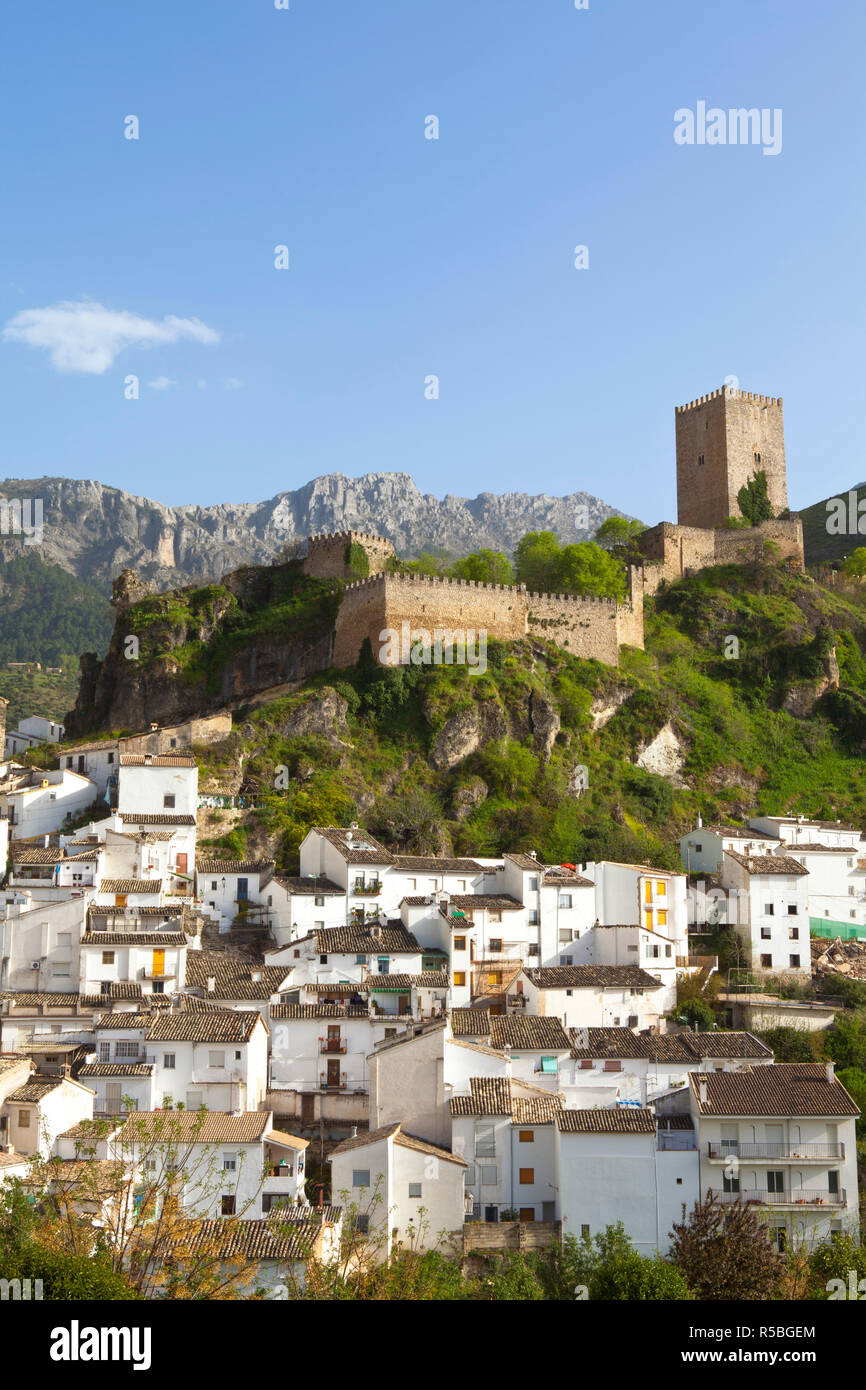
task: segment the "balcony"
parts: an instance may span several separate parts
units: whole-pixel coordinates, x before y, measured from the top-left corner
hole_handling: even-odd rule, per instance
[[[845,1160],[845,1145],[840,1143],[820,1144],[804,1144],[746,1143],[731,1145],[707,1142],[707,1156],[709,1160],[723,1163],[733,1156],[742,1160],[791,1161],[815,1162],[840,1161]]]
[[[347,1050],[347,1040],[340,1038],[319,1038],[320,1050],[320,1054],[345,1054]]]
[[[365,882],[361,880],[356,880],[351,891],[353,895],[374,896],[379,894],[382,890],[382,883],[378,881]]]
[[[339,1080],[333,1078],[329,1078],[326,1073],[320,1073],[320,1090],[332,1092],[347,1088],[347,1072],[341,1072]]]
[[[721,1202],[728,1203],[741,1202],[745,1205],[758,1205],[772,1207],[815,1207],[838,1208],[847,1206],[847,1193],[845,1189],[834,1193],[824,1190],[795,1188],[772,1192],[764,1189],[744,1189],[739,1192],[729,1192],[717,1191],[716,1195]]]

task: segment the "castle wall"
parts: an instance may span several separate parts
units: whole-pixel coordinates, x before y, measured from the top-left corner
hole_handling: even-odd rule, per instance
[[[307,555],[303,563],[304,572],[315,577],[347,579],[349,574],[345,559],[347,546],[353,543],[362,546],[368,557],[371,576],[383,572],[388,559],[395,556],[395,550],[391,542],[380,536],[351,530],[346,532],[323,534],[310,537],[308,541]]]
[[[438,628],[486,629],[488,636],[508,640],[518,640],[526,635],[526,594],[522,586],[494,585],[471,581],[425,577],[388,576],[386,580],[387,604],[385,625],[399,631],[402,621],[407,620],[415,627],[431,630]]]
[[[342,667],[355,665],[364,638],[369,636],[374,654],[378,654],[380,642],[379,634],[387,625],[385,620],[386,602],[385,594],[386,576],[380,575],[372,579],[351,584],[345,588],[336,618],[333,660],[335,666]]]
[[[662,580],[673,582],[700,569],[716,565],[749,563],[764,557],[764,542],[771,541],[780,548],[776,558],[792,563],[801,573],[804,569],[802,522],[798,518],[770,520],[750,529],[707,529],[662,523],[641,534],[638,543],[646,562],[644,568],[644,585],[646,594],[654,594]]]
[[[729,515],[739,516],[738,491],[759,469],[766,472],[771,506],[776,513],[787,508],[787,496],[782,399],[720,389],[675,410],[678,524],[688,527],[713,528],[722,526]]]
[[[550,641],[577,656],[596,659],[612,666],[618,665],[618,639],[617,606],[613,600],[594,597],[531,593],[527,595],[529,607],[528,620],[529,631],[537,637]]]

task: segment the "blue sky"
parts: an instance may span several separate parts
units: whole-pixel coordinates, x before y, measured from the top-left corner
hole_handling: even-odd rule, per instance
[[[589,491],[643,520],[675,519],[673,408],[736,377],[743,389],[784,397],[791,505],[805,505],[866,477],[860,430],[863,360],[862,62],[866,9],[859,0],[655,0],[590,0],[587,12],[564,0],[298,0],[282,12],[269,0],[92,0],[85,6],[49,1],[4,10],[0,97],[3,186],[0,371],[4,476],[88,476],[168,503],[260,500],[325,472],[409,471],[423,490],[438,493]],[[782,109],[782,153],[767,157],[759,146],[677,146],[673,112],[697,104]],[[84,302],[119,316],[95,315],[96,339],[82,340]],[[290,270],[274,269],[275,245],[289,245]],[[575,245],[589,247],[589,269],[573,268]],[[139,117],[140,139],[124,139],[126,116]],[[123,397],[128,374],[140,378],[139,400]],[[427,375],[439,376],[439,400],[424,399]],[[439,117],[439,140],[424,139],[426,116]]]

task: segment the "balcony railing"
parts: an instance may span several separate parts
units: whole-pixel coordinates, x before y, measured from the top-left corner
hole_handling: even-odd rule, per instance
[[[379,894],[382,890],[382,883],[379,881],[366,882],[358,880],[353,884],[352,893],[357,895],[372,896]]]
[[[347,1072],[341,1072],[339,1080],[331,1078],[325,1073],[320,1073],[320,1089],[324,1090],[333,1091],[344,1089],[347,1085]]]
[[[847,1206],[847,1193],[844,1188],[837,1192],[821,1191],[810,1189],[793,1188],[776,1191],[770,1191],[763,1189],[743,1189],[739,1192],[716,1192],[719,1200],[726,1203],[741,1202],[746,1205],[753,1204],[765,1206],[807,1206],[842,1207]]]
[[[842,1161],[845,1157],[845,1145],[840,1143],[815,1144],[779,1143],[742,1143],[734,1145],[724,1145],[717,1142],[709,1142],[707,1146],[708,1159],[727,1161],[731,1156],[748,1160],[769,1160]]]
[[[320,1053],[324,1054],[328,1053],[333,1054],[345,1054],[347,1050],[347,1040],[339,1038],[319,1038]]]

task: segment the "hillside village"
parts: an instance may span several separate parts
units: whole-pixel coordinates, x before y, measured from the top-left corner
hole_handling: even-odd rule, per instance
[[[83,663],[81,695],[66,724],[32,715],[7,734],[0,778],[0,848],[8,868],[0,902],[0,1179],[53,1195],[120,1245],[137,1240],[171,1195],[181,1219],[166,1239],[178,1260],[206,1246],[225,1267],[244,1260],[253,1286],[281,1299],[353,1244],[354,1258],[384,1263],[399,1249],[439,1249],[464,1265],[498,1252],[542,1250],[570,1235],[589,1241],[619,1221],[639,1255],[668,1254],[672,1226],[707,1197],[756,1210],[781,1253],[860,1233],[857,1102],[821,1045],[855,1003],[866,956],[866,821],[756,805],[748,766],[701,798],[695,748],[660,702],[642,744],[629,723],[641,691],[634,683],[659,639],[657,599],[686,604],[717,566],[734,594],[737,574],[806,594],[800,522],[788,515],[780,401],[720,391],[676,412],[680,522],[645,530],[627,559],[627,594],[620,600],[398,573],[388,541],[355,531],[312,538],[302,565],[326,611],[322,622],[295,611],[293,664],[281,667],[269,627],[270,664],[221,648],[224,680],[185,680],[188,630],[147,670],[120,655],[137,613],[168,615],[127,576],[116,589],[116,630],[105,664]],[[488,630],[505,654],[487,682],[525,666],[535,679],[522,717],[493,683],[472,703],[464,687],[408,690],[407,707],[427,699],[428,751],[388,765],[375,740],[389,722],[408,749],[414,711],[350,682],[382,629],[402,625]],[[412,791],[451,810],[408,834],[393,807],[362,791],[355,744],[367,737],[379,782],[425,760],[431,774]],[[797,637],[814,666],[793,671],[791,725],[823,699],[839,698],[855,660],[841,638],[817,651],[818,619]],[[624,777],[647,814],[619,813],[610,839],[580,839],[575,832],[598,779]],[[774,515],[748,530],[724,526],[756,468],[765,472]],[[482,817],[501,784],[512,788],[494,823]],[[548,798],[548,821],[522,817],[534,797]],[[249,573],[234,581],[234,597],[263,582]],[[635,847],[634,855],[586,852],[592,845]],[[558,705],[539,683],[549,668]],[[530,841],[542,825],[548,852]],[[317,809],[346,808],[320,823]]]

